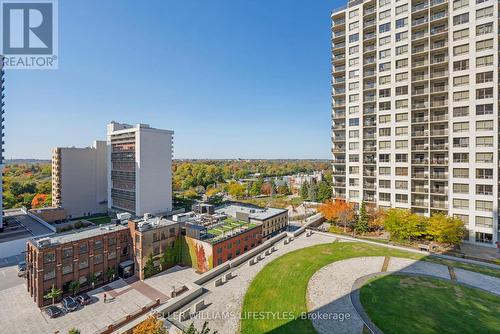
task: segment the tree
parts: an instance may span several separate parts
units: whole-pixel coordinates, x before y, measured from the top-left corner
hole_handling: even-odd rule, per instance
[[[71,281],[68,288],[71,293],[73,296],[77,294],[79,292],[80,288],[80,282],[78,281]]]
[[[308,187],[308,197],[309,201],[316,202],[317,200],[318,187],[316,183],[311,183]]]
[[[79,334],[81,333],[80,330],[79,330],[75,328],[71,328],[68,332],[68,334]]]
[[[465,234],[466,230],[462,221],[458,218],[450,217],[443,214],[434,214],[430,217],[426,232],[428,239],[436,241],[441,243],[445,243],[455,245],[459,244],[463,238]]]
[[[166,329],[164,328],[163,321],[156,316],[154,315],[150,315],[147,319],[142,322],[137,326],[133,329],[132,333],[135,334],[166,334]]]
[[[88,276],[87,278],[89,283],[91,284],[92,288],[94,288],[94,287],[97,282],[97,276],[93,273],[89,275]]]
[[[145,278],[149,277],[155,274],[156,274],[156,269],[154,265],[154,261],[152,253],[151,253],[148,258],[148,259],[145,264],[143,269]]]
[[[354,229],[357,233],[366,233],[368,230],[368,216],[366,208],[366,205],[364,201],[362,201],[361,204],[359,212],[358,218],[355,224]]]
[[[426,228],[428,221],[426,217],[421,216],[412,213],[408,210],[400,209],[389,209],[387,212],[387,216],[384,222],[384,227],[390,234],[392,240],[406,240],[417,239],[425,235]]]
[[[323,203],[327,200],[332,198],[332,193],[333,195],[332,188],[327,182],[323,181],[319,183],[317,191],[317,201],[321,203]]]
[[[263,184],[261,188],[261,193],[264,195],[270,196],[272,195],[274,190],[273,189],[273,185],[269,182],[267,182]]]
[[[228,185],[228,193],[233,197],[238,199],[244,197],[246,190],[245,186],[243,184],[235,183],[237,182],[233,182]]]
[[[209,322],[205,321],[200,331],[198,330],[194,327],[194,323],[191,323],[186,333],[187,334],[210,334],[211,332],[210,328],[208,327],[208,323]],[[219,332],[215,331],[211,333],[213,334],[217,334]]]
[[[369,220],[368,224],[369,230],[382,230],[384,227],[384,222],[386,218],[386,212],[384,209],[376,207],[377,206],[369,206],[367,211],[368,211]]]
[[[326,220],[337,223],[341,224],[344,228],[344,232],[347,232],[347,226],[352,223],[355,217],[355,213],[352,204],[342,199],[337,199],[333,200],[328,200],[323,204],[319,206],[318,211],[323,214]]]
[[[277,187],[277,193],[280,195],[290,195],[291,193],[290,188],[286,185],[281,185]]]
[[[52,304],[54,304],[56,299],[60,297],[62,293],[62,290],[55,288],[54,284],[51,289],[48,291],[46,295],[44,295],[44,299],[52,299]]]
[[[309,185],[307,181],[305,181],[301,186],[300,191],[300,195],[303,199],[307,199],[309,194]]]
[[[261,189],[264,183],[264,179],[261,177],[259,177],[257,181],[253,182],[249,190],[250,197],[251,196],[257,196],[261,194]]]
[[[107,280],[110,281],[114,278],[117,273],[115,268],[113,267],[108,267],[105,273]]]

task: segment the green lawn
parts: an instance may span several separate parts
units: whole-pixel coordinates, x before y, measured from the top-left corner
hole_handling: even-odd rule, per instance
[[[386,276],[373,279],[362,287],[360,293],[361,302],[372,320],[385,334],[452,333],[500,333],[500,297],[472,288],[465,287],[452,282],[429,278],[405,276]]]
[[[111,222],[111,218],[108,216],[101,216],[103,217],[98,217],[86,219],[87,220],[97,225],[107,224]]]
[[[307,312],[306,301],[306,291],[308,283],[313,274],[321,268],[333,262],[345,259],[366,256],[391,256],[416,259],[422,259],[423,255],[378,246],[359,243],[335,243],[323,244],[301,249],[287,254],[278,258],[265,266],[253,280],[244,298],[242,313],[243,319],[240,324],[241,333],[281,333],[285,334],[292,333],[315,333],[312,323],[305,319],[272,319],[261,320],[249,319],[250,312],[291,312],[296,318],[303,312]]]

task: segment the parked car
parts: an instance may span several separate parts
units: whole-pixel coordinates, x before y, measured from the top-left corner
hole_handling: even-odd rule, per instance
[[[58,317],[63,314],[63,313],[62,309],[56,306],[52,305],[45,308],[45,312],[50,318],[54,318]]]
[[[71,312],[76,311],[79,305],[75,300],[74,298],[67,296],[69,297],[64,297],[62,301],[62,305],[63,305],[66,311]]]
[[[87,293],[83,293],[76,297],[76,301],[81,305],[87,305],[91,303],[92,301],[92,297],[90,297]]]
[[[18,277],[22,277],[26,275],[26,262],[24,261],[22,261],[18,263]]]

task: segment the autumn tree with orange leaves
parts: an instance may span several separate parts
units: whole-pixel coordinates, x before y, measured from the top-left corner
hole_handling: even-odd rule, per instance
[[[133,329],[133,334],[165,334],[166,330],[163,325],[163,321],[156,316],[152,315],[151,314],[148,318]]]
[[[347,226],[352,223],[355,219],[356,215],[353,204],[346,201],[342,199],[336,199],[332,200],[328,200],[317,209],[328,221],[336,222],[344,227],[344,232],[347,232]]]

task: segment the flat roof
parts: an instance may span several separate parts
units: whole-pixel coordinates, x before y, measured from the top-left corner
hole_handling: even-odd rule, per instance
[[[230,216],[235,217],[237,212],[248,213],[250,218],[263,221],[271,218],[277,215],[288,212],[286,209],[270,208],[261,208],[256,206],[243,204],[239,204],[231,203],[232,204],[227,204],[220,207],[215,210],[216,213],[221,214],[226,214]]]
[[[92,227],[78,230],[74,230],[66,233],[58,234],[53,236],[33,239],[33,242],[40,248],[53,246],[73,242],[80,240],[94,237],[116,232],[122,230],[128,229],[128,227],[124,225],[107,224],[96,227]],[[39,242],[43,240],[47,240],[47,244],[41,243]]]
[[[178,222],[161,217],[153,217],[146,219],[142,218],[134,221],[137,225],[137,229],[141,232],[162,227],[166,227],[179,224],[179,222]]]
[[[11,210],[5,211],[4,222],[8,224],[4,224],[4,231],[0,235],[0,243],[15,240],[27,238],[32,237],[36,237],[44,235],[55,234],[52,230],[38,221],[29,216],[19,209],[17,210]]]

